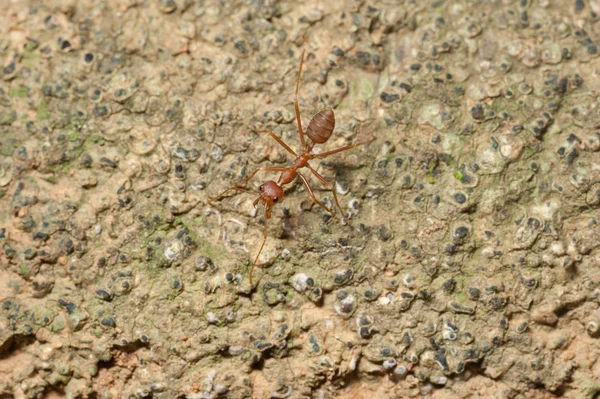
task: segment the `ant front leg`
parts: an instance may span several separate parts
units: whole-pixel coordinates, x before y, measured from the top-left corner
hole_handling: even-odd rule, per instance
[[[307,180],[304,176],[299,173],[298,172],[298,176],[302,181],[309,193],[313,201],[319,205],[333,216],[333,218],[337,220],[338,218],[336,214],[329,208],[317,199],[314,193]]]
[[[265,168],[259,168],[255,170],[250,174],[248,178],[247,178],[241,182],[234,185],[224,191],[216,197],[209,198],[210,203],[211,202],[220,200],[225,194],[232,190],[244,191],[245,189],[243,188],[257,173],[262,172],[282,172],[286,170],[286,168],[278,167],[267,167]]]
[[[346,217],[345,213],[342,208],[339,202],[336,191],[334,186],[332,185],[314,169],[309,165],[307,165],[307,166],[315,176],[316,177],[332,192],[337,206],[347,224],[350,224],[350,220]]]

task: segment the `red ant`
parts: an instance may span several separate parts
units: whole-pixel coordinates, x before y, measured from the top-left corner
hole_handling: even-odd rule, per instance
[[[335,126],[335,119],[333,110],[329,109],[317,113],[311,120],[306,130],[306,134],[310,141],[306,144],[302,126],[298,101],[298,92],[305,51],[303,49],[297,80],[294,104],[298,130],[303,152],[299,155],[272,131],[266,130],[255,130],[260,133],[267,133],[291,154],[296,157],[291,166],[287,167],[268,167],[255,169],[245,180],[230,187],[215,198],[210,198],[211,201],[218,201],[230,190],[249,192],[242,187],[247,183],[259,172],[282,172],[277,182],[270,180],[263,183],[260,187],[260,195],[254,202],[255,208],[260,201],[265,207],[265,223],[263,241],[249,273],[249,280],[252,287],[252,274],[267,238],[267,221],[271,216],[271,208],[284,198],[283,186],[289,184],[298,177],[307,189],[313,201],[330,213],[337,219],[335,213],[320,201],[316,197],[306,178],[297,170],[301,168],[306,168],[333,193],[336,205],[347,223],[350,223],[341,207],[334,187],[308,163],[311,159],[321,158],[357,147],[372,142],[376,137],[366,141],[332,150],[315,154],[311,153],[316,144],[322,144],[328,141],[332,134]]]

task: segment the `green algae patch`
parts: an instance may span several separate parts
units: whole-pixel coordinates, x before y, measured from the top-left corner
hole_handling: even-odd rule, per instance
[[[14,97],[21,98],[25,98],[28,96],[29,90],[25,87],[21,87],[23,86],[19,87],[13,88],[9,91],[9,96]]]
[[[50,119],[50,114],[48,110],[48,104],[44,101],[43,100],[38,104],[37,111],[37,120],[38,122],[42,122]]]

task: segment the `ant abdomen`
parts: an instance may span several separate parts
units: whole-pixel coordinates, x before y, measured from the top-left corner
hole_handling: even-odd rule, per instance
[[[316,144],[320,144],[325,143],[329,139],[333,132],[335,125],[335,118],[333,110],[329,109],[320,112],[315,115],[310,122],[308,126],[306,131],[306,135]]]

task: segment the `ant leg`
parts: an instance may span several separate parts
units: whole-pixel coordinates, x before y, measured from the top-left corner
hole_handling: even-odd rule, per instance
[[[255,170],[250,174],[248,178],[247,178],[241,182],[236,184],[224,191],[216,197],[208,199],[211,201],[217,201],[221,199],[225,194],[231,190],[236,190],[243,191],[243,186],[253,178],[257,173],[262,171],[271,172],[282,172],[288,169],[279,167],[278,167],[268,167],[264,168],[259,168]]]
[[[230,189],[246,193],[251,193],[251,190],[249,190],[245,188],[239,187],[235,187],[235,186]]]
[[[375,137],[372,137],[371,139],[351,145],[346,146],[333,150],[325,152],[310,155],[310,159],[321,158],[337,153],[352,149],[357,147],[363,145],[367,144],[375,140]]]
[[[273,132],[268,130],[264,130],[260,129],[262,130],[256,130],[257,132],[262,133],[267,133],[281,145],[290,153],[297,158],[297,154],[280,138]]]
[[[298,96],[299,86],[302,69],[303,62],[304,58],[305,50],[302,51],[301,61],[297,79],[297,83],[296,88],[294,101],[296,117],[302,148],[303,152],[306,147],[305,139],[304,137],[301,119],[298,101]]]
[[[328,212],[332,214],[332,215],[337,221],[337,215],[334,214],[336,213],[333,213],[331,209],[330,209],[317,199],[307,180],[304,176],[299,173],[298,174],[298,175],[302,181],[309,193],[313,201],[319,205]]]
[[[249,272],[249,279],[250,285],[252,288],[253,275],[253,271],[257,263],[267,238],[268,226],[267,222],[269,218],[269,210],[268,207],[265,211],[264,229],[263,234],[263,241]]]
[[[342,208],[339,202],[337,194],[334,186],[332,185],[314,169],[309,165],[307,165],[307,166],[315,176],[316,177],[332,192],[337,206],[347,224],[350,224],[350,220],[345,216],[345,213]]]

